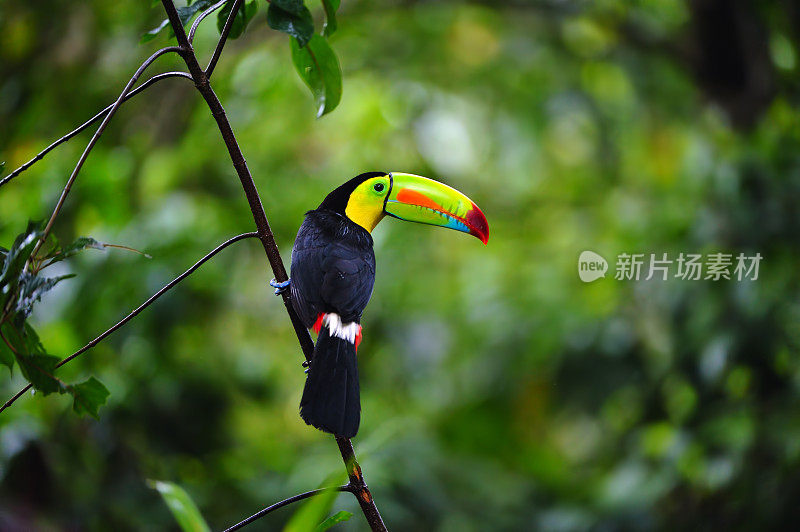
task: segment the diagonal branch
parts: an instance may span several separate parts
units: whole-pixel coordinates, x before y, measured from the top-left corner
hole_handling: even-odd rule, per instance
[[[243,4],[243,0],[233,0],[233,4],[229,15],[221,33],[219,40],[208,65],[205,70],[206,76],[210,78],[217,63],[230,32],[236,15]]]
[[[193,42],[195,33],[203,19],[224,5],[228,0],[221,0],[215,4],[214,4],[201,13],[196,19],[193,23],[190,29],[188,36],[188,41],[190,44]]]
[[[69,362],[86,351],[92,348],[114,332],[123,326],[167,292],[173,288],[184,279],[190,275],[202,265],[228,246],[243,239],[258,237],[258,233],[254,232],[248,232],[234,237],[227,240],[208,253],[182,274],[177,277],[158,291],[117,323],[111,327],[77,351],[59,362],[55,367],[58,368]],[[11,405],[33,386],[28,384],[4,404],[0,409],[0,413]]]
[[[35,255],[38,250],[45,241],[65,201],[78,174],[93,148],[104,131],[109,122],[123,102],[135,83],[141,75],[156,59],[162,55],[173,52],[180,52],[181,48],[172,46],[160,49],[151,55],[148,59],[143,62],[128,82],[92,137],[78,161],[65,186],[50,218],[44,229],[42,236],[32,255]]]
[[[69,140],[109,113],[115,104],[110,104],[80,126],[60,138],[52,143],[34,157],[0,180],[0,187],[6,184],[37,162],[43,159],[45,155],[58,146]],[[191,76],[184,72],[179,72],[167,72],[153,76],[130,92],[124,97],[123,101],[130,99],[158,81],[169,78],[176,77],[181,77],[192,80]]]
[[[245,526],[275,510],[301,500],[333,490],[341,492],[353,492],[349,484],[344,486],[330,487],[318,489],[299,494],[269,506],[244,520],[224,530],[224,532],[233,532]]]

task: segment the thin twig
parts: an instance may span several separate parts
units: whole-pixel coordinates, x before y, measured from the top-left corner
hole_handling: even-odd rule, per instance
[[[78,174],[96,143],[110,121],[141,74],[160,56],[172,52],[180,52],[182,48],[173,46],[160,49],[154,53],[146,60],[142,63],[126,85],[90,140],[78,161],[69,178],[65,186],[49,220],[45,227],[41,238],[32,255],[35,255],[38,250],[45,241],[65,201]]]
[[[42,160],[45,155],[58,146],[72,138],[86,129],[91,125],[107,114],[113,108],[114,104],[110,104],[87,121],[77,128],[68,133],[52,143],[34,157],[0,180],[0,188],[26,170],[38,161]],[[125,97],[123,101],[127,101],[153,84],[161,80],[173,77],[182,77],[191,80],[193,79],[188,73],[174,71],[176,72],[168,72],[156,75],[150,78],[130,92]]]
[[[341,492],[351,492],[352,490],[348,484],[344,486],[322,488],[299,494],[269,506],[244,520],[224,530],[224,532],[232,532],[245,526],[275,510],[301,500],[317,495],[335,490]]]
[[[221,0],[208,8],[204,11],[196,18],[191,27],[188,36],[188,42],[192,44],[194,37],[196,31],[203,19],[224,5],[228,0]]]
[[[92,348],[111,334],[123,326],[129,321],[188,276],[198,269],[199,267],[225,248],[234,243],[247,238],[256,238],[259,236],[257,232],[248,232],[234,237],[227,240],[208,253],[182,274],[175,278],[122,319],[83,347],[71,355],[60,361],[55,367],[58,368],[69,362],[86,351]],[[28,384],[4,404],[0,409],[0,413],[12,404],[27,391],[31,388],[31,384]]]
[[[236,15],[243,4],[243,0],[234,0],[230,13],[221,33],[220,38],[212,56],[204,72],[208,78],[210,78],[217,63],[230,32]]]

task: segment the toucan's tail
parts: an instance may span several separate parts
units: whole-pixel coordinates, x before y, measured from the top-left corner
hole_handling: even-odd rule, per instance
[[[317,340],[300,404],[300,415],[306,423],[326,432],[349,438],[355,436],[358,430],[360,421],[360,399],[358,370],[355,344],[336,336],[331,336],[328,327],[322,327]]]

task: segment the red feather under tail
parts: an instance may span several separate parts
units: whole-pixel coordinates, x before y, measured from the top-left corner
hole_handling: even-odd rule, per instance
[[[320,331],[323,323],[323,321],[325,314],[323,313],[319,313],[315,322],[312,328],[317,335]]]

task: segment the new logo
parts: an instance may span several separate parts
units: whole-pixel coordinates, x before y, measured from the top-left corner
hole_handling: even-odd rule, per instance
[[[608,269],[608,263],[602,256],[592,251],[586,250],[580,254],[578,262],[578,273],[580,280],[586,283],[592,282],[602,277],[604,277]]]

